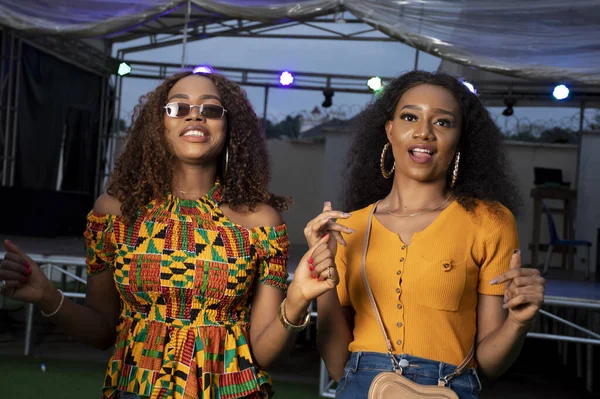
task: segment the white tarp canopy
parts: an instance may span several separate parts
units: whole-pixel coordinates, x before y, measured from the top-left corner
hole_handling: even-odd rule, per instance
[[[596,0],[541,0],[533,1],[511,0],[407,0],[397,1],[375,0],[310,0],[306,1],[272,0],[189,0],[191,6],[215,18],[263,21],[300,20],[345,10],[384,33],[413,47],[453,62],[528,79],[539,79],[559,81],[576,81],[587,84],[600,84],[600,3]],[[172,13],[187,5],[187,0],[0,0],[0,25],[36,34],[73,35],[80,37],[100,37],[118,40],[118,35]]]

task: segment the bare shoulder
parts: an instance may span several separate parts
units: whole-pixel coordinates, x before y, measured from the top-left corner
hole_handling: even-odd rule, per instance
[[[96,200],[93,208],[94,212],[98,214],[102,214],[121,215],[121,203],[118,199],[111,195],[107,193],[103,193]]]
[[[251,211],[247,209],[240,209],[232,210],[227,204],[223,204],[221,207],[225,215],[233,222],[247,228],[251,228],[269,226],[278,226],[284,223],[282,216],[276,209],[269,205],[260,203],[256,205],[256,207]]]
[[[284,222],[282,217],[280,213],[276,209],[269,205],[265,204],[258,204],[255,209],[252,213],[254,218],[258,221],[260,221],[262,226],[275,226],[280,225]]]

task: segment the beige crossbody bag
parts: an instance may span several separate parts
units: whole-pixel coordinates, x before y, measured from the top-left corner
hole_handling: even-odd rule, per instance
[[[466,370],[474,355],[474,346],[472,346],[467,356],[454,372],[438,379],[438,386],[428,386],[418,384],[407,378],[402,375],[403,371],[402,368],[393,354],[392,346],[386,332],[367,278],[366,271],[366,258],[370,235],[373,215],[379,202],[377,202],[371,211],[368,219],[364,242],[361,266],[361,277],[380,328],[385,340],[387,351],[392,364],[393,371],[383,372],[377,375],[372,382],[368,394],[368,399],[459,399],[456,393],[447,386],[452,379],[460,375]]]

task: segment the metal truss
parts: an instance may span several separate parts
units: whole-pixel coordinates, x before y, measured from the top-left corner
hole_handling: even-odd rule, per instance
[[[111,49],[110,44],[104,41],[88,42],[70,37],[62,37],[46,35],[28,35],[23,37],[27,44],[53,56],[87,71],[102,76],[109,76],[117,72],[119,63],[117,59],[110,56]]]
[[[226,18],[220,15],[208,12],[192,4],[188,6],[182,5],[168,13],[124,33],[109,35],[107,39],[114,43],[125,42],[146,37],[149,43],[120,49],[123,55],[153,49],[187,43],[217,37],[288,39],[330,40],[338,40],[392,42],[399,41],[389,37],[342,9],[319,16],[304,19],[284,20],[266,22]],[[278,31],[294,27],[304,27],[307,33],[301,34],[282,33]],[[347,26],[356,27],[349,34]]]
[[[555,82],[535,82],[525,81],[517,83],[498,81],[473,81],[475,88],[487,106],[505,106],[505,99],[512,99],[516,106],[534,106],[539,105],[546,106],[579,107],[582,101],[589,107],[600,106],[600,86],[574,85],[570,87],[571,94],[569,99],[565,101],[550,101],[551,95]],[[321,91],[327,88],[337,92],[370,94],[374,93],[366,85],[367,81],[373,75],[352,75],[291,71],[294,75],[294,83],[285,89],[312,90]],[[279,79],[280,70],[269,70],[212,66],[215,70],[230,79],[241,85],[268,88],[280,88]],[[132,72],[125,77],[159,80],[186,69],[191,69],[195,65],[186,65],[182,68],[181,64],[128,60],[126,61],[132,68]],[[384,84],[390,81],[394,78],[380,76]]]
[[[103,169],[107,159],[111,157],[112,152],[109,147],[111,126],[115,124],[113,119],[115,99],[114,90],[111,90],[110,75],[115,75],[118,69],[119,61],[111,56],[112,46],[109,42],[104,40],[84,41],[67,37],[41,36],[31,35],[23,39],[26,43],[61,60],[72,64],[91,73],[101,76],[102,81],[100,103],[100,112],[97,148],[95,183],[95,193],[97,197],[104,189]]]
[[[73,38],[48,36],[25,35],[20,32],[0,27],[0,182],[1,186],[14,186],[16,159],[16,147],[18,131],[18,119],[19,87],[21,76],[21,69],[23,45],[28,45],[91,73],[101,76],[102,80],[102,92],[101,90],[98,146],[97,171],[101,168],[107,156],[107,144],[114,107],[115,97],[110,87],[110,76],[116,73],[119,64],[117,60],[110,56],[111,48],[110,43],[101,40],[95,41],[84,41]],[[101,173],[97,172],[96,179],[97,195],[100,190]]]
[[[359,93],[373,93],[366,85],[367,81],[371,76],[334,74],[307,72],[291,71],[294,76],[294,83],[285,89],[314,90],[322,90],[326,88],[331,88],[338,92]],[[228,67],[212,66],[218,73],[241,85],[248,86],[277,88],[284,87],[279,84],[279,76],[282,70],[272,70]],[[182,69],[181,64],[127,60],[125,62],[131,66],[132,70],[125,78],[136,78],[160,80],[183,70],[192,70],[195,65],[185,65]]]

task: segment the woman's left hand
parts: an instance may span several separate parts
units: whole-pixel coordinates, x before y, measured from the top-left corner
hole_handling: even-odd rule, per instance
[[[490,284],[500,284],[505,283],[504,292],[504,308],[509,310],[509,319],[521,326],[528,326],[539,311],[544,299],[545,285],[545,280],[541,275],[540,271],[536,269],[521,267],[521,260],[520,251],[515,251],[512,256],[509,270],[491,281]]]
[[[335,265],[334,254],[329,245],[329,240],[332,240],[331,234],[327,234],[316,242],[303,257],[295,271],[293,280],[288,289],[288,302],[304,302],[307,304],[326,292],[335,288],[339,282],[339,277]]]

